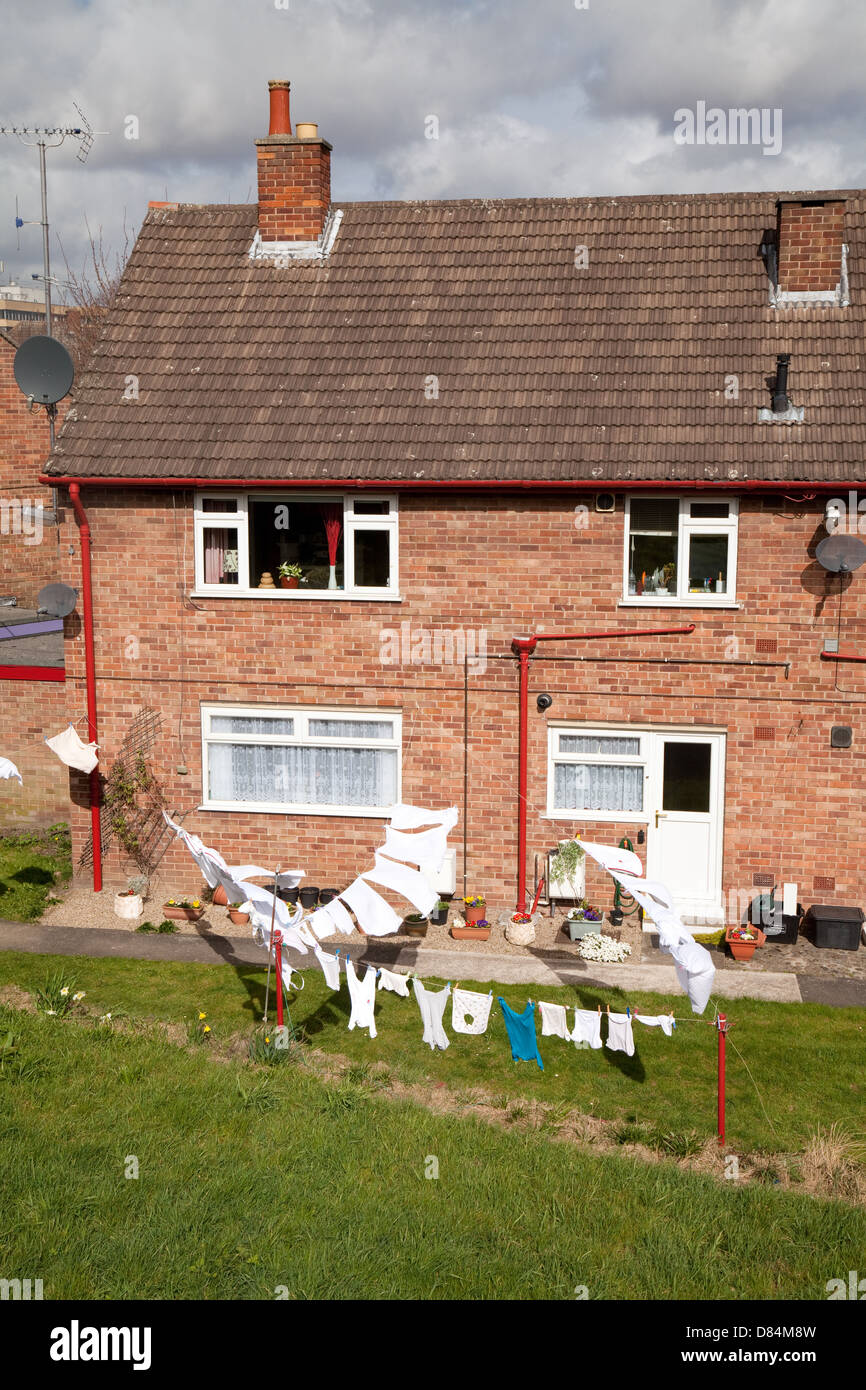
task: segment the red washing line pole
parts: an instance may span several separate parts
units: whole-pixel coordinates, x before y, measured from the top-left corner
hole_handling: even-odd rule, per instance
[[[726,1071],[726,1035],[729,1027],[725,1014],[719,1014],[717,1020],[718,1040],[718,1138],[720,1146],[724,1146],[725,1141]]]
[[[558,634],[541,633],[512,639],[511,650],[519,659],[519,774],[518,797],[518,882],[516,912],[526,912],[526,831],[527,807],[528,691],[529,659],[539,641],[578,641],[661,635],[690,634],[695,630],[695,623],[689,625],[651,629],[619,629],[606,631]]]
[[[94,640],[91,570],[91,536],[89,523],[81,501],[79,484],[73,481],[69,486],[69,494],[79,525],[81,541],[82,587],[88,722],[90,742],[97,742],[97,726]],[[100,782],[98,766],[90,772],[90,799],[93,861],[93,887],[95,892],[101,891],[102,885]]]

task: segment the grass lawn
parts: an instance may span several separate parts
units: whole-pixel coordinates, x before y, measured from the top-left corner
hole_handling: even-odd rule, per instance
[[[72,873],[71,854],[68,827],[63,823],[47,829],[10,834],[0,838],[0,917],[18,921],[33,921],[40,917],[55,886],[68,880]]]
[[[337,995],[329,991],[317,966],[306,972],[306,986],[292,1005],[293,1021],[304,1028],[312,1046],[359,1061],[386,1063],[394,1077],[404,1082],[445,1083],[453,1092],[480,1086],[495,1096],[535,1098],[573,1106],[604,1119],[645,1122],[676,1132],[695,1130],[702,1138],[715,1133],[717,1032],[705,1022],[695,1022],[684,998],[631,993],[627,1000],[615,989],[542,988],[544,1000],[623,1008],[626,1002],[655,1013],[670,1006],[682,1021],[669,1040],[659,1030],[635,1027],[636,1055],[579,1050],[557,1038],[539,1039],[544,1073],[535,1064],[512,1061],[501,1013],[495,1004],[486,1036],[453,1035],[448,1008],[445,1021],[452,1044],[444,1054],[424,1046],[418,1004],[383,991],[377,994],[377,1039],[347,1028],[349,1005],[345,982]],[[852,1132],[862,1132],[866,1011],[809,1004],[781,1004],[742,999],[725,1005],[733,1026],[728,1043],[727,1134],[729,1152],[797,1152],[815,1128],[838,1123]],[[216,1040],[252,1028],[262,1017],[265,971],[254,967],[40,956],[0,951],[0,985],[12,983],[33,992],[51,970],[64,969],[74,975],[92,1008],[139,1017],[186,1023],[199,1009],[206,1012]],[[510,1006],[521,1009],[536,987],[511,985],[503,993]]]
[[[866,1210],[761,1187],[719,1183],[668,1163],[652,1165],[616,1155],[600,1157],[531,1133],[510,1132],[377,1096],[350,1082],[326,1086],[301,1065],[258,1068],[213,1060],[203,1047],[189,1051],[162,1039],[3,1010],[0,1023],[18,1036],[21,1069],[0,1079],[0,1152],[4,1171],[0,1263],[5,1277],[43,1278],[46,1298],[271,1299],[282,1285],[294,1299],[572,1299],[581,1284],[592,1299],[825,1298],[826,1281],[862,1266]],[[224,968],[182,967],[182,984],[162,965],[140,983],[154,1012],[186,1011],[191,995],[226,1024],[243,1016],[249,984]],[[131,961],[80,962],[80,983],[107,1004],[135,995]],[[424,1065],[397,1022],[399,999],[382,1006],[382,1037],[391,1058],[408,1051],[408,1065]],[[22,968],[3,955],[4,975],[26,984]],[[478,1066],[500,1072],[501,1048]],[[138,1178],[126,1178],[131,1155],[139,1161]],[[619,1072],[618,1094],[630,1091]]]

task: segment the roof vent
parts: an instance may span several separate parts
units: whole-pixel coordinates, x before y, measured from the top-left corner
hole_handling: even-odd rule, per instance
[[[802,423],[804,416],[804,409],[793,405],[788,397],[787,390],[790,353],[777,354],[776,365],[776,372],[772,387],[772,409],[759,409],[759,421],[767,423]]]

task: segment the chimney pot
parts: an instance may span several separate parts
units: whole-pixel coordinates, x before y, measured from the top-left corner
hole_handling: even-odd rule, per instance
[[[270,80],[268,84],[270,99],[270,116],[269,135],[291,135],[290,108],[290,82],[286,80]]]

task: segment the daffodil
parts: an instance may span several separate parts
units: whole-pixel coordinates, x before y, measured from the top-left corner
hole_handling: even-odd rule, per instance
[[[199,1012],[198,1017],[200,1021],[205,1019],[207,1015],[203,1012]]]
[[[206,1025],[202,1031],[206,1034],[210,1032],[211,1031],[210,1026]]]
[[[104,1023],[110,1021],[112,1016],[110,1012],[100,1017],[99,1022]]]
[[[80,991],[73,995],[73,1001],[77,1002],[86,997],[84,991]]]
[[[54,1016],[56,1015],[56,1011],[52,1009],[46,1011],[49,1016]]]
[[[61,997],[66,997],[69,992],[69,987],[63,987],[60,992]]]

